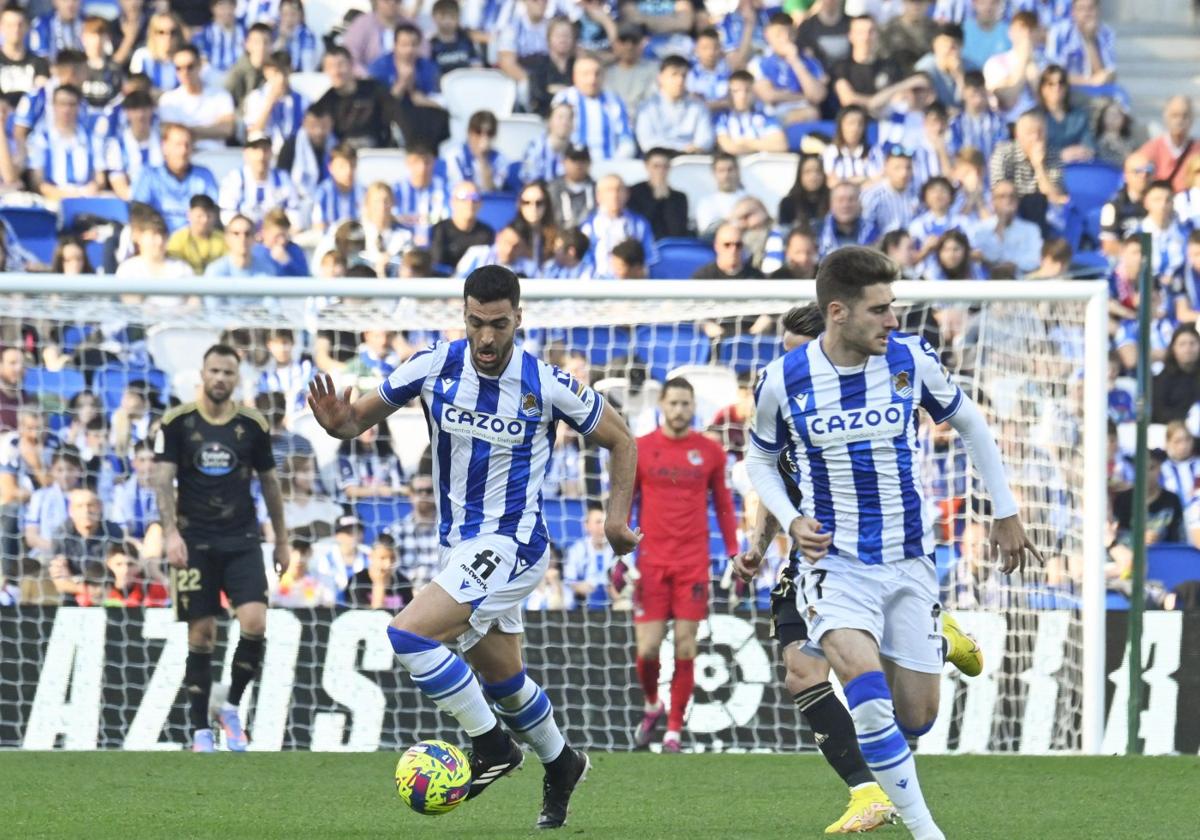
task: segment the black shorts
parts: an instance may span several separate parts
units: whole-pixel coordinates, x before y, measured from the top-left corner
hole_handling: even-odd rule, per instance
[[[224,548],[218,548],[185,538],[188,551],[188,567],[184,569],[172,569],[172,595],[177,621],[189,620],[221,615],[222,610],[220,597],[222,590],[234,607],[253,602],[268,603],[268,585],[261,546],[255,544]]]
[[[778,583],[771,593],[771,637],[777,641],[781,650],[795,642],[802,642],[808,639],[807,626],[797,607],[795,583],[791,569],[785,569]]]

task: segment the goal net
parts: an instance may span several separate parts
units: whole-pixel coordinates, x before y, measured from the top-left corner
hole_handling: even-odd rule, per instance
[[[342,297],[207,295],[202,287],[140,298],[104,293],[11,295],[0,314],[0,454],[4,604],[0,609],[0,747],[180,749],[187,741],[183,672],[187,633],[166,608],[161,541],[144,477],[149,457],[145,445],[166,408],[196,398],[203,350],[218,341],[234,345],[243,359],[238,399],[269,417],[290,532],[272,536],[260,501],[265,536],[288,539],[306,572],[277,579],[264,552],[272,592],[264,675],[243,703],[256,749],[370,750],[399,748],[419,737],[460,737],[397,669],[383,630],[391,614],[436,572],[425,418],[418,405],[399,410],[375,432],[345,445],[326,436],[303,406],[306,383],[317,369],[361,393],[374,388],[392,367],[428,342],[462,334],[457,287],[392,286],[332,288]],[[987,672],[973,681],[946,670],[938,724],[921,740],[922,751],[1091,751],[1103,686],[1102,613],[1097,612],[1085,508],[1096,462],[1095,386],[1083,377],[1090,287],[1086,284],[901,284],[903,323],[928,337],[955,378],[982,407],[1000,444],[1023,515],[1047,563],[1006,579],[985,551],[990,501],[953,430],[922,421],[922,485],[936,521],[936,562],[942,599],[983,646]],[[779,317],[812,294],[811,284],[557,284],[526,282],[521,345],[606,395],[640,436],[656,428],[658,398],[667,377],[684,375],[697,391],[695,428],[725,446],[743,545],[756,503],[742,467],[754,374],[781,353]],[[528,605],[526,649],[530,671],[548,689],[571,740],[600,749],[627,750],[643,704],[634,674],[631,598],[637,560],[614,558],[589,542],[589,509],[603,504],[608,493],[606,455],[567,430],[559,430],[545,485],[545,517],[557,560]],[[703,626],[687,735],[695,750],[807,750],[815,747],[782,684],[778,653],[768,635],[768,594],[787,549],[779,540],[762,575],[749,585],[732,580],[714,517],[710,515],[713,610]],[[65,556],[60,534],[81,519],[71,487],[90,489],[123,539],[86,557]],[[221,621],[214,676],[228,675],[237,623]],[[672,672],[670,637],[663,648],[663,697]]]

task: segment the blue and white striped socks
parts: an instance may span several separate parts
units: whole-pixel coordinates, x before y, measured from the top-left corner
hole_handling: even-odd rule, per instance
[[[494,703],[496,713],[512,731],[532,748],[544,765],[560,756],[565,746],[565,741],[554,719],[551,702],[541,687],[530,679],[523,668],[518,674],[500,683],[484,685],[484,691]]]
[[[883,671],[869,671],[848,682],[844,687],[846,699],[857,730],[857,738],[863,755],[874,777],[896,806],[905,825],[917,840],[944,840],[944,835],[936,825],[924,799],[917,776],[915,761],[903,733],[897,724],[891,695]]]
[[[453,716],[467,733],[473,737],[489,732],[497,726],[497,721],[476,678],[465,662],[439,642],[389,626],[387,633],[401,665],[410,673],[416,686],[444,712]]]

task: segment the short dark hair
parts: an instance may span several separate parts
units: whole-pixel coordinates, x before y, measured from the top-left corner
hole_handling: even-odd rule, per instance
[[[348,61],[353,61],[352,57],[349,51],[346,47],[339,45],[335,45],[326,49],[322,61],[322,66],[329,59],[333,57],[339,57],[344,58]]]
[[[204,193],[198,193],[193,195],[189,201],[189,209],[201,208],[211,213],[218,213],[218,207],[215,201],[208,195]]]
[[[669,69],[678,69],[682,70],[686,73],[690,70],[691,64],[687,59],[675,54],[671,54],[662,59],[660,63],[659,73]]]
[[[815,301],[801,306],[793,307],[782,317],[782,325],[785,331],[792,334],[815,339],[824,330],[824,318],[820,308]]]
[[[781,11],[777,11],[769,16],[765,26],[785,26],[789,28],[793,27],[793,21],[790,15]]]
[[[172,54],[172,59],[182,53],[187,53],[193,56],[198,61],[202,58],[198,47],[191,43],[185,43],[175,50]]]
[[[611,251],[611,255],[620,259],[628,265],[644,266],[646,258],[645,249],[638,240],[630,238],[623,241],[614,246]]]
[[[51,63],[55,66],[75,66],[84,65],[88,62],[86,55],[83,51],[74,49],[63,49],[58,52],[55,58]]]
[[[1041,248],[1041,256],[1044,260],[1048,258],[1060,263],[1069,264],[1073,258],[1073,251],[1069,242],[1065,238],[1057,237],[1046,240]]]
[[[464,304],[469,297],[481,303],[489,303],[501,300],[508,300],[515,309],[520,305],[520,285],[518,276],[509,269],[498,265],[484,265],[472,271],[465,280],[463,290]]]
[[[469,118],[467,128],[468,133],[483,133],[488,131],[495,132],[498,130],[498,121],[494,113],[489,110],[480,110],[473,113]]]
[[[667,379],[663,384],[662,393],[663,397],[671,388],[677,388],[685,390],[694,396],[694,388],[690,382],[685,378],[680,376],[676,376]]]
[[[287,411],[287,396],[278,390],[258,393],[255,398],[255,407],[268,421],[271,425],[276,426],[284,421]]]
[[[985,78],[982,72],[977,70],[971,70],[964,73],[963,78],[963,87],[972,87],[982,89],[986,89],[986,83]]]
[[[1200,227],[1192,230],[1187,239],[1188,244],[1200,244]]]
[[[949,37],[962,44],[964,40],[964,32],[961,25],[950,22],[946,22],[935,27],[933,34],[933,38],[942,37]]]
[[[155,108],[153,99],[148,92],[140,90],[135,90],[123,98],[122,102],[122,106],[126,111],[130,110],[149,109]]]
[[[1173,184],[1169,181],[1164,179],[1156,179],[1147,186],[1145,191],[1147,195],[1150,191],[1160,189],[1165,190],[1169,193],[1174,193]]]
[[[588,236],[578,227],[573,227],[560,231],[559,236],[565,246],[574,251],[577,256],[582,257],[587,253],[590,247],[590,241]]]
[[[65,445],[53,454],[51,458],[51,465],[58,463],[65,463],[73,466],[80,470],[83,470],[83,462],[78,449],[71,445]]]
[[[407,21],[403,21],[395,26],[393,34],[394,39],[403,33],[415,35],[420,43],[423,39],[423,34],[419,28],[413,24]]]
[[[56,87],[51,94],[51,99],[59,93],[64,93],[74,98],[77,103],[83,100],[83,95],[82,90],[78,86],[71,84],[64,84]]]
[[[845,246],[834,251],[823,259],[818,270],[816,280],[817,302],[823,315],[834,300],[850,304],[861,298],[866,287],[882,283],[891,283],[899,277],[899,268],[895,262],[878,250],[862,246]]]
[[[459,15],[461,12],[459,3],[455,0],[436,0],[431,9],[431,14],[450,14]]]
[[[270,39],[273,35],[273,28],[268,24],[262,21],[259,21],[250,26],[247,31],[247,36],[256,32],[264,34]]]
[[[729,82],[731,83],[735,81],[746,82],[752,84],[756,81],[752,73],[744,69],[734,71],[729,78]]]
[[[712,39],[720,41],[720,34],[715,27],[710,26],[700,30],[696,34],[696,40],[703,38]]]
[[[270,68],[286,75],[292,73],[292,64],[290,54],[284,50],[279,50],[268,55],[264,61],[262,69]]]
[[[920,192],[920,199],[923,204],[927,204],[927,194],[930,189],[936,186],[941,186],[947,189],[953,199],[956,192],[954,185],[946,176],[937,175],[929,178],[922,186]]]
[[[735,167],[740,170],[737,157],[727,152],[721,151],[716,151],[712,157],[712,168],[715,169],[717,163],[729,161],[733,163]]]
[[[206,362],[209,357],[214,355],[234,358],[240,362],[241,357],[236,349],[230,345],[221,343],[217,343],[212,345],[207,349],[202,358],[202,362]]]

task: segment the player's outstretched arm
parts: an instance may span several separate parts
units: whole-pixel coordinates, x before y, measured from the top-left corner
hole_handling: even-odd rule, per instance
[[[603,407],[600,420],[595,429],[586,438],[610,451],[610,491],[606,516],[605,533],[615,553],[621,555],[630,553],[642,538],[641,532],[630,529],[629,525],[637,463],[637,448],[636,441],[621,415],[608,402]]]
[[[353,439],[366,430],[384,421],[396,408],[386,402],[374,390],[351,402],[352,387],[346,387],[341,395],[337,393],[331,376],[319,373],[309,384],[308,404],[318,422],[331,436],[340,439]]]
[[[979,471],[992,498],[993,520],[989,542],[999,555],[1001,572],[1008,574],[1018,569],[1023,570],[1029,554],[1040,563],[1044,561],[1033,542],[1026,533],[1020,520],[1016,501],[1009,488],[1000,453],[985,419],[972,401],[964,396],[958,410],[948,420],[962,438],[973,463]]]

